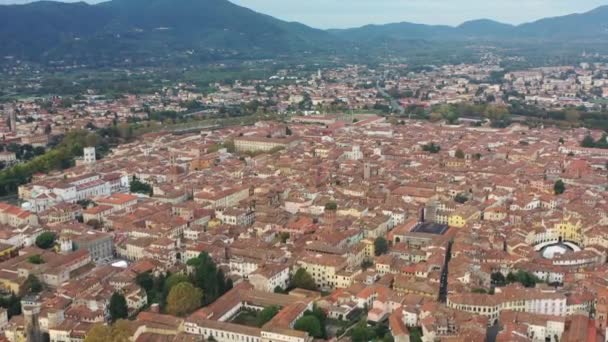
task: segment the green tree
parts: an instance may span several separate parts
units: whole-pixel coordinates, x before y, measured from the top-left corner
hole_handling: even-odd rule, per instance
[[[375,336],[373,329],[369,328],[366,323],[365,321],[360,321],[351,331],[351,340],[354,342],[367,342],[373,339]]]
[[[120,319],[124,319],[128,318],[128,308],[126,300],[124,296],[120,293],[114,292],[110,299],[109,308],[110,317],[113,322],[117,321]]]
[[[151,196],[152,196],[153,192],[153,190],[152,186],[146,183],[141,181],[135,176],[134,175],[130,183],[130,192],[133,193],[138,193],[145,194]]]
[[[441,148],[438,144],[437,146],[434,142],[432,142],[422,146],[423,151],[431,153],[431,154],[435,154],[440,152]]]
[[[202,291],[191,284],[187,282],[181,282],[172,288],[167,298],[167,313],[177,316],[184,316],[193,312],[197,309],[201,307],[201,302],[203,295]]]
[[[556,195],[560,195],[564,193],[566,189],[564,182],[561,180],[559,180],[555,182],[554,187],[554,192]]]
[[[374,241],[375,253],[376,257],[387,253],[388,251],[388,241],[383,237],[377,237]]]
[[[154,280],[152,274],[149,272],[145,272],[137,275],[135,280],[137,284],[145,290],[147,291],[151,290],[154,284]]]
[[[332,201],[325,204],[325,210],[328,211],[336,211],[337,209],[337,203]]]
[[[299,288],[309,290],[313,291],[318,289],[313,278],[304,268],[300,268],[295,274],[291,282],[291,285],[296,288]]]
[[[364,260],[361,264],[360,266],[362,270],[366,270],[374,266],[374,263],[372,261],[368,260]]]
[[[312,310],[310,311],[306,311],[304,315],[305,316],[310,315],[315,317],[319,322],[321,327],[321,331],[322,335],[321,338],[326,339],[327,337],[326,329],[327,321],[327,316],[325,312],[319,307],[316,305],[314,305]]]
[[[495,272],[491,274],[491,279],[493,284],[497,286],[503,286],[505,285],[507,281],[504,275],[500,272]]]
[[[166,294],[168,294],[173,287],[178,284],[183,282],[187,282],[191,283],[190,278],[186,275],[178,273],[174,274],[172,274],[168,277],[167,278],[164,283],[164,289],[163,289]]]
[[[276,306],[269,306],[271,307],[266,307],[256,315],[256,326],[261,327],[268,322],[279,313],[279,308]]]
[[[39,279],[34,275],[30,274],[27,278],[23,285],[23,292],[26,294],[38,293],[42,291],[43,290],[43,286]]]
[[[56,234],[52,232],[44,232],[38,236],[35,241],[36,246],[42,249],[49,249],[53,247],[56,239]]]
[[[310,315],[305,315],[297,320],[294,325],[295,330],[308,332],[309,335],[315,338],[322,338],[323,334],[321,328],[321,324],[318,319],[314,316]]]
[[[456,195],[454,199],[455,201],[456,202],[462,204],[466,203],[469,199],[467,195],[464,193],[460,193]]]
[[[32,263],[33,264],[42,264],[45,262],[41,255],[37,254],[36,255],[32,255],[27,258],[28,262]]]
[[[192,278],[194,285],[202,290],[204,295],[203,300],[203,304],[206,305],[211,303],[226,292],[232,288],[232,283],[230,279],[226,279],[222,271],[218,269],[212,258],[208,254],[203,252],[199,256],[188,261],[188,266],[193,268],[194,272]]]
[[[595,141],[591,135],[586,135],[582,141],[581,144],[581,146],[587,148],[591,148],[595,147]]]

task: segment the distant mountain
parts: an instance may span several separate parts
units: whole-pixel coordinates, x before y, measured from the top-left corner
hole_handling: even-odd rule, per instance
[[[95,5],[43,1],[22,5],[0,5],[0,56],[13,56],[35,60],[72,60],[93,63],[126,59],[139,61],[183,57],[199,60],[222,58],[263,58],[286,54],[325,50],[335,47],[337,39],[324,31],[311,28],[302,24],[285,22],[234,4],[226,0],[113,0]]]
[[[487,19],[481,19],[477,20],[468,21],[460,25],[456,28],[461,34],[465,34],[473,36],[502,36],[506,35],[513,30],[514,26]]]
[[[552,41],[575,38],[593,41],[608,41],[608,6],[603,6],[586,13],[543,19],[534,22],[516,26],[485,19],[469,21],[464,23],[457,27],[416,24],[406,22],[382,25],[369,25],[357,28],[337,30],[330,30],[331,33],[343,39],[359,42],[378,40],[400,40],[425,39],[438,41],[455,40],[465,41],[478,39],[489,40],[537,40]]]
[[[456,27],[441,25],[428,25],[403,22],[384,25],[369,25],[358,28],[334,30],[318,30],[299,23],[286,22],[236,5],[227,0],[112,0],[95,5],[44,1],[23,5],[0,5],[0,63],[7,56],[57,65],[84,64],[90,66],[139,65],[175,65],[181,62],[191,64],[210,61],[273,58],[280,56],[294,57],[339,54],[367,60],[368,55],[415,54],[423,60],[427,57],[417,52],[438,46],[448,52],[476,41],[523,44],[535,47],[539,41],[558,42],[562,44],[591,44],[595,47],[608,45],[608,7],[601,7],[587,13],[545,19],[517,26],[509,25],[486,19],[470,21]],[[441,54],[454,59],[452,54]],[[541,47],[540,53],[549,53]]]

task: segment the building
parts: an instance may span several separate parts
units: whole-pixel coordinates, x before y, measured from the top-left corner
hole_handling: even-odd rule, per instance
[[[260,151],[264,152],[268,152],[275,149],[286,148],[292,147],[298,143],[299,139],[295,137],[280,138],[258,137],[239,137],[234,139],[234,143],[237,151],[242,152],[256,152]]]

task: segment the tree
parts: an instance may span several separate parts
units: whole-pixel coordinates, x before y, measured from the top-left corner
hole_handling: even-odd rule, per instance
[[[256,326],[261,327],[268,322],[275,316],[278,314],[279,310],[280,309],[276,306],[269,306],[271,307],[266,307],[256,315]]]
[[[364,260],[361,264],[360,266],[362,270],[366,270],[374,265],[372,261],[368,260]]]
[[[183,274],[178,273],[170,275],[165,281],[164,284],[164,289],[165,294],[168,294],[173,287],[178,284],[183,282],[187,282],[191,283],[189,277]]]
[[[328,211],[336,211],[337,209],[337,203],[332,201],[325,204],[325,210]]]
[[[437,145],[433,142],[430,143],[422,146],[423,151],[433,154],[439,153],[441,149],[441,147]]]
[[[388,251],[388,241],[383,237],[377,237],[374,241],[375,253],[376,257],[387,253]]]
[[[564,193],[566,189],[565,186],[564,182],[561,180],[559,180],[555,182],[554,187],[554,192],[556,195],[560,195]]]
[[[507,275],[506,279],[507,283],[513,283],[518,282],[524,286],[529,288],[531,287],[535,287],[536,283],[540,282],[540,280],[534,275],[525,271],[521,270],[514,274],[511,272]]]
[[[321,338],[326,339],[327,337],[326,328],[327,320],[327,316],[325,312],[319,307],[315,304],[312,310],[310,311],[306,311],[304,315],[304,316],[308,316],[309,315],[313,316],[319,321],[321,328],[321,334],[322,334]]]
[[[36,255],[32,255],[27,258],[28,262],[32,263],[33,264],[42,264],[45,262],[41,255],[37,254]]]
[[[43,290],[43,286],[39,279],[34,275],[30,274],[27,278],[23,285],[23,290],[25,294],[39,293]]]
[[[375,337],[374,331],[370,328],[367,325],[365,321],[360,321],[351,331],[351,340],[354,342],[367,342],[371,340]]]
[[[287,126],[286,129],[286,134],[287,136],[291,136],[293,133],[291,129]]]
[[[223,273],[217,267],[213,260],[207,253],[203,252],[196,258],[190,259],[187,264],[194,269],[194,273],[192,279],[194,285],[202,290],[204,295],[203,300],[204,305],[210,304],[227,291],[233,287],[230,280],[225,278]]]
[[[460,193],[456,195],[454,199],[455,202],[462,204],[466,203],[469,199],[467,195],[464,193]]]
[[[499,286],[503,286],[505,285],[507,280],[506,279],[504,275],[500,272],[495,272],[491,274],[491,280],[494,285]]]
[[[300,268],[295,274],[291,282],[292,286],[298,288],[309,290],[313,291],[318,289],[313,278],[304,268]]]
[[[288,232],[283,232],[279,233],[278,237],[281,242],[281,243],[285,244],[289,239],[290,237],[290,233]]]
[[[110,341],[115,342],[130,342],[132,336],[130,327],[128,321],[124,320],[120,320],[111,325],[106,325],[99,323],[94,325],[92,329],[88,332],[84,341],[87,342],[106,342]]]
[[[586,135],[582,141],[581,144],[581,146],[587,148],[591,148],[595,147],[595,141],[591,135]]]
[[[322,338],[323,334],[321,328],[321,324],[318,319],[314,316],[310,315],[305,315],[296,321],[294,325],[295,330],[308,332],[309,335],[315,338]]]
[[[56,239],[56,234],[52,232],[44,232],[38,236],[35,241],[36,246],[42,249],[49,249],[53,247]]]
[[[455,157],[459,159],[463,159],[465,158],[465,154],[464,153],[461,149],[457,149],[455,153]]]
[[[152,187],[148,184],[139,180],[136,176],[132,176],[134,177],[130,183],[130,192],[133,193],[138,193],[145,194],[151,196],[152,196],[153,192],[153,191]]]
[[[201,306],[201,302],[203,295],[202,291],[191,284],[187,282],[181,282],[172,288],[167,298],[167,313],[177,316],[184,316],[193,312]]]
[[[579,111],[575,109],[567,109],[564,113],[565,118],[567,121],[572,123],[577,122],[580,120],[581,115]]]
[[[90,331],[86,334],[85,342],[104,342],[111,341],[112,337],[112,330],[111,326],[106,325],[99,323],[94,325]]]
[[[120,293],[114,292],[110,299],[109,310],[111,321],[116,321],[120,319],[124,319],[128,318],[128,308],[126,300],[124,296]]]
[[[148,291],[152,289],[154,284],[154,280],[153,277],[150,272],[145,272],[137,275],[135,280],[137,284],[143,288],[144,290]]]

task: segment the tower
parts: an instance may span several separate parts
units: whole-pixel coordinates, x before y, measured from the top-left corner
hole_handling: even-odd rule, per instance
[[[26,335],[27,342],[42,342],[42,337],[39,324],[39,317],[41,305],[38,296],[32,295],[23,297],[21,301],[22,311],[24,318],[24,324]]]
[[[96,152],[95,147],[88,147],[84,148],[84,163],[87,164],[94,164],[96,161]]]
[[[16,132],[17,128],[16,111],[14,107],[15,106],[10,105],[8,108],[8,115],[7,122],[10,128],[11,133],[12,132]]]

